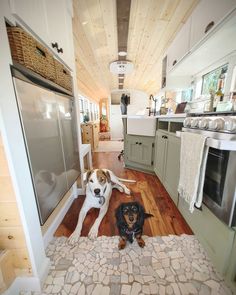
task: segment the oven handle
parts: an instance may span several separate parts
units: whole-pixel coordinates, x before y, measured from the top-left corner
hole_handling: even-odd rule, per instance
[[[236,140],[226,140],[210,138],[207,138],[206,143],[207,146],[220,150],[236,151]],[[180,138],[182,132],[180,131],[176,131],[176,136]]]

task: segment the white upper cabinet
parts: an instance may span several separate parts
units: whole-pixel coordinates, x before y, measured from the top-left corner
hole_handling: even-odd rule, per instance
[[[48,42],[47,37],[47,26],[45,25],[47,22],[45,12],[44,1],[32,0],[10,0],[10,6],[12,14],[23,24],[26,25],[27,29],[34,33],[45,42]]]
[[[72,49],[73,39],[72,28],[72,18],[68,8],[70,1],[71,0],[10,0],[11,11],[16,18],[23,25],[46,44],[58,58],[66,64],[69,68],[73,69],[73,51]]]
[[[195,45],[207,35],[211,30],[213,28],[231,11],[236,7],[236,0],[201,0],[193,12],[191,17],[192,21],[191,27],[190,44],[190,49]]]
[[[168,72],[179,62],[181,58],[189,52],[190,46],[189,48],[190,31],[191,19],[188,19],[186,23],[183,25],[181,29],[176,36],[172,43],[168,49],[167,54],[167,72]]]
[[[58,57],[65,61],[65,62],[71,69],[72,65],[71,56],[72,56],[71,49],[71,40],[72,24],[72,20],[68,10],[67,4],[67,0],[44,0],[45,4],[47,23],[49,40],[48,44],[51,49],[56,53]],[[72,37],[73,39],[73,34]]]

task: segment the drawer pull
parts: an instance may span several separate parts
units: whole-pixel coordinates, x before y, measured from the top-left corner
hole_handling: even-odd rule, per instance
[[[63,53],[63,48],[59,48],[61,49],[57,49],[58,54],[59,53]]]
[[[58,43],[56,41],[55,43],[51,43],[53,49],[54,48],[58,49]]]
[[[143,142],[139,142],[139,145],[143,144],[141,143]]]
[[[12,235],[8,235],[8,239],[13,239],[14,237]]]
[[[210,30],[211,30],[215,23],[213,22],[215,21],[211,21],[206,27],[204,32],[205,34]]]
[[[177,60],[174,60],[172,64],[173,67],[177,62]]]

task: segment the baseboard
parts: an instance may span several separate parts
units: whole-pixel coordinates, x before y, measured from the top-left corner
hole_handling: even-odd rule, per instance
[[[41,286],[40,279],[36,277],[17,277],[13,282],[11,285],[2,295],[12,295],[19,294],[21,290],[22,291],[32,291],[41,292]]]
[[[65,215],[69,209],[71,205],[74,200],[74,194],[72,193],[70,197],[67,200],[63,207],[57,215],[47,230],[44,234],[43,237],[44,245],[45,249],[46,249],[48,245],[53,238],[53,236],[56,230],[62,221]]]
[[[81,188],[77,189],[77,196],[81,195],[85,195],[85,188]]]

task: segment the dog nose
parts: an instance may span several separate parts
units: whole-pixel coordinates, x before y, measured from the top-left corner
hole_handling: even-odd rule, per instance
[[[97,196],[100,192],[100,189],[98,188],[96,189],[94,189],[94,192]]]
[[[132,223],[134,221],[134,217],[133,216],[129,216],[129,219]]]

